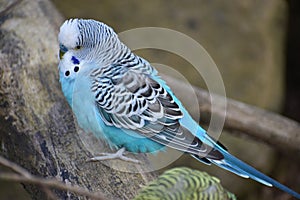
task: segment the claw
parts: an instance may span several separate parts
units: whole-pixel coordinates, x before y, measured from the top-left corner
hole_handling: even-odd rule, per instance
[[[125,148],[124,147],[120,149],[115,153],[100,153],[100,156],[93,157],[87,160],[88,161],[101,161],[106,160],[119,159],[124,161],[136,163],[140,163],[140,161],[135,159],[134,159],[124,156],[125,152]]]

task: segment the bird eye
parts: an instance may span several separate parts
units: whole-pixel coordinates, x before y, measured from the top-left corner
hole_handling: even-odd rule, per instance
[[[82,46],[78,45],[76,47],[77,50],[81,49],[81,47]]]

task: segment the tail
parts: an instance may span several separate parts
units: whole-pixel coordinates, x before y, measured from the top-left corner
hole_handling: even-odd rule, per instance
[[[206,164],[212,163],[220,167],[236,174],[242,177],[246,178],[250,178],[265,185],[269,186],[273,186],[278,188],[290,194],[300,200],[300,194],[296,192],[275,180],[269,177],[247,164],[230,154],[223,145],[211,138],[204,129],[201,128],[191,117],[182,105],[180,104],[182,112],[184,113],[184,117],[181,120],[181,125],[187,129],[203,143],[207,145],[212,147],[212,149],[222,154],[224,158],[217,159],[213,159],[208,157],[204,157],[200,155],[191,155],[196,159]]]
[[[221,160],[215,160],[209,159],[210,162],[220,167],[236,174],[242,177],[246,178],[250,178],[267,186],[273,187],[271,186],[273,186],[278,188],[288,193],[298,199],[300,199],[300,194],[291,189],[275,180],[271,178],[259,171],[242,161],[232,155],[221,146],[218,143],[214,146],[223,154],[224,158]]]

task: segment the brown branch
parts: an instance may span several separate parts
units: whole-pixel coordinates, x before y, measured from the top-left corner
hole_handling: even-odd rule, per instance
[[[1,156],[0,157],[0,163],[1,165],[6,167],[19,174],[23,176],[28,178],[32,176],[31,175],[28,171],[14,163],[8,160]]]
[[[10,161],[1,156],[0,157],[0,165],[2,165],[18,173],[19,174],[11,173],[6,173],[0,172],[0,179],[5,180],[23,183],[35,184],[48,189],[51,188],[72,192],[76,194],[88,197],[92,199],[99,200],[104,200],[105,198],[103,194],[99,192],[95,193],[93,193],[85,189],[78,186],[74,186],[68,185],[55,179],[50,179],[40,178],[31,174],[25,169]]]
[[[2,14],[0,26],[0,134],[0,154],[11,160],[38,177],[54,177],[71,185],[76,185],[93,192],[100,191],[105,194],[108,199],[125,199],[134,197],[140,187],[156,177],[156,173],[140,173],[149,166],[146,156],[142,155],[132,155],[146,164],[139,166],[118,161],[92,163],[85,161],[94,154],[110,150],[98,140],[92,140],[94,146],[87,144],[84,137],[88,134],[79,134],[71,110],[62,94],[58,78],[57,67],[58,63],[57,56],[58,47],[57,36],[59,28],[64,20],[49,0],[22,0]],[[48,192],[41,187],[34,184],[23,184],[33,199],[45,199]],[[69,194],[62,190],[54,190],[57,199],[66,199]],[[13,168],[19,174],[23,173],[22,180],[32,176]],[[0,0],[0,5],[11,5],[11,0]],[[79,199],[76,195],[72,195],[72,199]],[[136,173],[127,173],[123,171],[130,171]]]
[[[35,177],[36,176],[26,177],[11,173],[0,173],[0,179],[10,181],[33,184],[40,185],[40,186],[54,188],[67,191],[72,192],[76,194],[88,197],[92,199],[99,200],[103,200],[105,199],[102,194],[97,193],[93,193],[80,187],[76,186],[70,186],[58,181],[54,179],[46,179]]]
[[[278,150],[291,153],[294,152],[300,155],[300,124],[297,122],[275,113],[264,110],[257,107],[253,106],[227,98],[227,104],[226,113],[220,111],[224,110],[219,102],[223,101],[225,97],[218,95],[209,93],[205,90],[195,87],[193,87],[198,100],[201,116],[201,121],[208,125],[211,115],[211,98],[213,98],[215,103],[216,109],[214,114],[220,118],[225,117],[225,124],[224,128],[228,130],[245,134],[255,139],[266,143],[272,145],[272,147]],[[163,76],[174,91],[176,95],[180,96],[182,101],[186,108],[192,108],[196,106],[188,104],[190,96],[183,92],[188,91],[190,87],[180,81],[168,76]],[[189,110],[192,114],[197,115],[193,110]]]

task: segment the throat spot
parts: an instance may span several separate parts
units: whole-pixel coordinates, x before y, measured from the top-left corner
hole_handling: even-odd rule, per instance
[[[74,68],[74,72],[78,72],[79,70],[79,66],[75,66]]]
[[[71,60],[74,65],[79,65],[80,63],[80,62],[76,57],[72,56]]]

